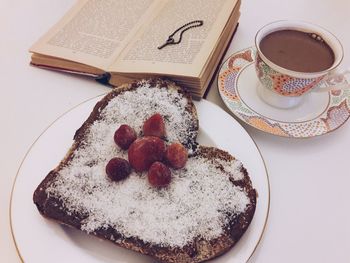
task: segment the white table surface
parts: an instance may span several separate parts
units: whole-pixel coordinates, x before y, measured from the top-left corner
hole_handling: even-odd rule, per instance
[[[271,187],[271,207],[268,223],[262,241],[249,262],[350,262],[350,176],[348,163],[350,154],[350,121],[341,128],[330,134],[310,139],[287,139],[266,134],[244,125],[260,149],[267,165]],[[107,91],[108,88],[83,78],[40,69],[29,66],[30,56],[28,52],[30,45],[64,14],[74,1],[70,0],[30,0],[0,0],[0,7],[0,121],[0,156],[2,172],[0,178],[0,262],[20,262],[11,235],[9,219],[9,205],[11,188],[18,168],[28,149],[44,129],[59,116],[72,107],[85,100]],[[350,0],[292,0],[243,0],[241,12],[240,26],[226,56],[253,44],[255,32],[263,25],[274,20],[285,19],[297,19],[310,21],[326,27],[340,39],[344,46],[345,56],[341,68],[350,66]],[[225,108],[218,95],[215,81],[207,98]]]

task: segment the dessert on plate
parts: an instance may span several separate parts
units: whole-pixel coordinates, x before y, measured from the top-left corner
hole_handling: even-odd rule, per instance
[[[73,144],[64,158],[45,178],[34,192],[33,199],[40,213],[45,217],[114,243],[119,246],[142,253],[162,262],[201,262],[223,254],[235,245],[247,229],[254,215],[256,204],[256,194],[246,170],[241,162],[228,153],[217,148],[198,145],[196,141],[199,125],[195,107],[190,97],[182,88],[167,80],[150,79],[119,87],[113,90],[97,103],[89,117],[75,133]]]

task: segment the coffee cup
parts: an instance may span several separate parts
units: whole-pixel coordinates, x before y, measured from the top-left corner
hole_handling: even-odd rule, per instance
[[[291,21],[285,20],[270,23],[261,28],[257,33],[255,37],[256,54],[255,67],[259,81],[258,86],[258,93],[261,99],[272,106],[285,109],[296,107],[303,102],[306,96],[314,91],[325,92],[332,90],[345,89],[349,87],[346,76],[350,71],[336,72],[335,71],[343,59],[343,49],[339,40],[331,33],[322,27],[309,23],[301,21]]]

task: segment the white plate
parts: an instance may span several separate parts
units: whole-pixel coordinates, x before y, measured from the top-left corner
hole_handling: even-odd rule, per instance
[[[72,143],[72,139],[75,131],[88,116],[96,102],[102,98],[99,96],[77,106],[62,116],[46,129],[35,142],[28,152],[19,169],[13,189],[11,200],[10,212],[12,233],[20,256],[26,263],[55,262],[82,262],[86,263],[117,262],[154,262],[151,258],[116,246],[110,242],[100,240],[76,230],[63,226],[41,217],[32,200],[32,196],[36,187],[50,170],[57,165]],[[239,123],[217,106],[207,101],[203,100],[195,103],[198,111],[200,126],[198,141],[204,145],[215,146],[228,151],[242,161],[249,173],[254,187],[258,193],[257,207],[253,220],[247,231],[237,245],[227,253],[212,261],[217,262],[246,262],[253,253],[260,240],[264,230],[269,210],[269,185],[267,172],[261,155],[255,143]]]

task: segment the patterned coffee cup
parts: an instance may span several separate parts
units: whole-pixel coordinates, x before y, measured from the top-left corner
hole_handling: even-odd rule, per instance
[[[255,66],[257,75],[260,82],[258,89],[259,94],[264,101],[273,106],[281,108],[289,108],[294,107],[301,103],[302,99],[312,90],[320,90],[320,82],[332,83],[332,87],[328,86],[325,90],[344,88],[348,87],[344,77],[344,73],[334,75],[333,70],[338,67],[343,57],[343,49],[341,44],[335,36],[326,30],[316,25],[300,21],[286,21],[277,21],[266,25],[257,32],[255,39],[255,45],[257,50],[256,55]],[[298,72],[284,68],[270,61],[262,52],[260,48],[260,41],[267,35],[273,32],[287,29],[292,30],[296,30],[309,33],[314,33],[321,37],[330,46],[334,53],[334,63],[328,69],[318,72]]]

